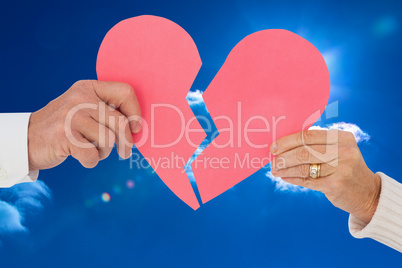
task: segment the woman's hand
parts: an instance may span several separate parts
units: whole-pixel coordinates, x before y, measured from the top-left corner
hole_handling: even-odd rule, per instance
[[[271,145],[271,152],[276,156],[272,162],[272,174],[277,177],[281,177],[285,182],[323,192],[330,202],[335,206],[350,213],[366,223],[370,222],[373,215],[377,207],[381,188],[381,178],[375,174],[367,167],[356,142],[354,135],[350,132],[335,130],[307,130],[284,137],[280,139]],[[314,179],[310,177],[310,164],[321,164],[320,177]]]

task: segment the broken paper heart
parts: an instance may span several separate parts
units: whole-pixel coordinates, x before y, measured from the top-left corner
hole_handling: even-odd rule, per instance
[[[271,161],[269,147],[272,142],[286,135],[300,131],[309,127],[318,119],[324,110],[329,97],[330,83],[328,69],[320,52],[310,43],[301,37],[289,31],[272,29],[256,32],[246,37],[233,48],[223,65],[202,96],[219,133],[215,140],[193,161],[192,167],[196,183],[203,203],[208,201],[221,194],[251,175]],[[186,97],[202,65],[196,45],[188,33],[178,25],[167,19],[154,16],[139,16],[122,21],[113,27],[106,35],[100,47],[97,60],[97,73],[99,80],[126,82],[134,88],[142,110],[142,133],[133,136],[136,146],[162,180],[177,196],[195,210],[200,206],[185,170],[186,164],[206,136],[189,106]],[[161,160],[166,161],[166,165],[160,165]]]

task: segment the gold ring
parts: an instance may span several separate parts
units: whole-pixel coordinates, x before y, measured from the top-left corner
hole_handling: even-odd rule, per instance
[[[320,173],[321,165],[319,164],[311,164],[310,167],[310,177],[314,179],[320,177]]]

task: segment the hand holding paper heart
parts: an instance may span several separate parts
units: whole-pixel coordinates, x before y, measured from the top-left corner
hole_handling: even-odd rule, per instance
[[[109,156],[115,142],[117,146],[117,151],[122,158],[129,158],[133,144],[132,133],[137,133],[142,129],[138,121],[141,111],[135,93],[130,85],[119,82],[104,82],[87,80],[77,82],[62,95],[40,110],[31,114],[28,130],[28,143],[29,167],[31,171],[51,168],[60,164],[70,155],[77,159],[84,167],[91,168],[95,167],[99,161]]]
[[[299,36],[286,30],[265,30],[249,35],[233,48],[226,61],[203,95],[204,100],[219,132],[217,137],[192,164],[195,179],[203,203],[212,199],[248,177],[271,161],[269,146],[275,140],[283,136],[308,128],[320,117],[328,100],[330,84],[328,71],[323,57],[313,45]],[[186,101],[186,96],[201,66],[201,61],[196,47],[190,36],[178,25],[166,19],[153,16],[141,16],[122,21],[111,29],[105,37],[99,50],[97,62],[97,73],[100,80],[125,82],[131,85],[136,92],[143,111],[143,130],[141,136],[135,137],[134,142],[140,151],[162,180],[177,196],[195,210],[199,205],[189,180],[184,171],[186,164],[205,136]],[[164,166],[159,165],[161,159],[174,159]]]
[[[319,191],[325,194],[329,201],[337,207],[348,212],[366,223],[370,222],[376,210],[379,200],[381,188],[381,178],[370,170],[367,166],[357,145],[353,132],[334,130],[310,130],[296,133],[283,137],[277,141],[271,146],[271,151],[277,156],[272,162],[272,175],[280,177],[285,181],[297,185]],[[314,179],[310,178],[310,165],[320,163],[320,177]]]

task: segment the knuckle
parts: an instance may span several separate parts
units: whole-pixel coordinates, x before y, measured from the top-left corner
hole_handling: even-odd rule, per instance
[[[302,131],[297,134],[299,135],[296,135],[296,140],[297,144],[304,144],[303,131]]]
[[[88,99],[87,96],[87,95],[84,90],[78,89],[74,90],[73,90],[69,96],[68,100],[70,104],[74,104],[72,105],[78,104],[84,102]]]
[[[73,84],[71,88],[74,89],[80,88],[85,86],[87,82],[85,81],[87,80],[81,80],[77,81]]]
[[[310,169],[309,165],[299,165],[298,168],[299,174],[303,177],[308,177],[309,175],[309,169]]]
[[[94,86],[94,81],[92,80],[80,80],[74,83],[72,88],[78,89],[82,90],[83,89],[93,88]]]
[[[93,89],[95,88],[94,81],[90,80],[81,80],[76,82],[75,82],[73,86],[70,88],[69,101],[73,103],[75,103],[92,102],[93,98],[93,90],[89,90],[89,89]]]
[[[302,147],[298,147],[296,150],[296,156],[297,160],[301,161],[305,161],[309,160],[310,154],[307,149],[303,146]]]
[[[345,142],[348,143],[356,143],[356,141],[355,137],[353,133],[348,131],[344,131],[343,135],[344,137]]]
[[[126,83],[121,83],[121,85],[120,86],[122,91],[124,95],[125,96],[129,98],[129,97],[133,97],[134,95],[134,89],[131,87],[132,86]]]
[[[303,144],[311,144],[313,142],[314,136],[314,131],[312,130],[304,130],[306,131],[302,131]]]
[[[328,129],[330,130],[326,130],[328,135],[332,135],[336,134],[339,135],[339,132],[343,132],[338,129]]]
[[[332,144],[338,144],[339,142],[340,135],[339,134],[340,130],[336,129],[329,129],[328,131],[327,129],[326,135],[327,133],[326,139],[327,137],[327,143]]]

